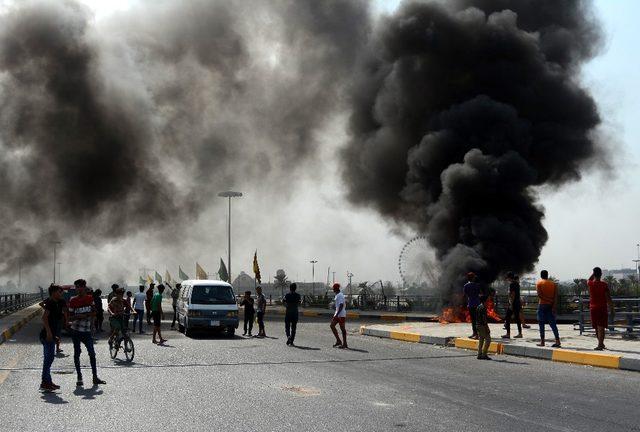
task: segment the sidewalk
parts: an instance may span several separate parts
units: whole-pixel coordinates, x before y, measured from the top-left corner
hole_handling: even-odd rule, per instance
[[[400,321],[427,322],[433,320],[438,316],[432,313],[422,312],[411,312],[407,313],[397,312],[367,311],[351,310],[347,309],[347,319],[375,319],[387,321]],[[332,317],[334,313],[334,309],[312,308],[301,308],[298,309],[301,316],[310,317]],[[284,306],[275,305],[271,305],[267,307],[267,315],[280,315],[284,316],[285,310]],[[243,309],[241,306],[239,314],[243,315]]]
[[[523,339],[502,339],[501,335],[506,334],[502,324],[490,324],[492,340],[489,352],[500,355],[504,354],[585,365],[636,371],[640,371],[640,340],[625,340],[618,336],[612,337],[607,336],[605,343],[608,349],[604,351],[593,351],[597,343],[594,335],[580,335],[578,331],[573,329],[573,325],[558,325],[563,348],[556,349],[549,347],[553,342],[553,335],[547,326],[546,330],[547,346],[542,348],[535,345],[539,342],[539,332],[537,324],[533,324],[530,329],[523,329]],[[451,324],[441,324],[433,322],[412,322],[401,324],[380,324],[361,326],[360,334],[393,339],[410,342],[433,344],[473,350],[477,350],[477,341],[459,335],[468,335],[471,331],[469,323]],[[512,336],[516,334],[514,329],[512,325]]]
[[[12,313],[0,319],[0,345],[8,340],[27,323],[33,318],[42,314],[42,308],[37,304],[35,304]]]

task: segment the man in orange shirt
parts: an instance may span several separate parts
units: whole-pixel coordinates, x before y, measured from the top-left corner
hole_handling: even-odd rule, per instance
[[[590,297],[590,310],[592,326],[595,330],[598,341],[598,345],[594,350],[603,350],[606,348],[604,344],[605,333],[605,329],[608,323],[608,307],[612,309],[613,305],[608,285],[606,282],[601,281],[602,271],[600,267],[595,267],[592,274],[588,280],[588,285]]]
[[[551,346],[557,348],[561,346],[560,339],[555,317],[557,296],[557,287],[555,283],[548,278],[548,270],[541,270],[541,279],[536,283],[536,287],[539,300],[539,305],[537,313],[537,317],[539,324],[541,342],[537,346],[545,346],[545,324],[549,324],[555,336],[555,343]]]

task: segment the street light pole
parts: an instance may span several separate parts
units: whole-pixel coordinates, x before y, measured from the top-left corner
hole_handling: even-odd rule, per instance
[[[315,263],[319,262],[316,260],[315,260],[310,260],[310,262],[312,265],[312,297],[316,296],[315,295],[315,272],[314,274]]]
[[[58,279],[61,283],[61,263],[59,262],[57,263],[58,267]]]
[[[18,264],[19,270],[18,284],[19,292],[21,292],[21,282],[22,264],[22,258],[19,258]]]
[[[231,274],[231,199],[235,197],[241,197],[243,196],[241,192],[225,191],[218,194],[219,197],[224,197],[228,198],[228,258],[227,267],[228,279],[228,283],[231,283],[232,279]]]
[[[348,284],[349,288],[349,297],[352,298],[352,280],[353,274],[349,271],[347,271],[347,275],[349,282]]]
[[[57,245],[61,244],[61,242],[59,241],[52,241],[49,243],[53,244],[53,284],[57,283],[56,282],[56,260],[57,256],[56,255],[57,249]]]

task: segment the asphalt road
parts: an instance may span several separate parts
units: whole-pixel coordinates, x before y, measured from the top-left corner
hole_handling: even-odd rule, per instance
[[[454,349],[359,336],[356,331],[362,322],[349,322],[351,350],[332,349],[333,338],[326,322],[308,319],[300,323],[296,348],[286,347],[280,319],[267,320],[268,339],[224,338],[209,335],[193,338],[166,329],[167,347],[152,345],[150,335],[135,336],[136,358],[131,366],[111,360],[103,337],[97,344],[99,375],[108,383],[98,388],[75,388],[71,341],[63,340],[66,357],[55,359],[53,380],[63,388],[56,394],[43,395],[38,391],[42,351],[38,338],[39,320],[34,320],[16,335],[14,341],[0,345],[0,430],[131,430],[304,431],[512,431],[640,431],[640,415],[637,408],[640,397],[640,373],[599,369],[505,356],[493,361],[478,361],[472,353]],[[88,366],[88,358],[83,354],[82,363]],[[85,383],[92,374],[85,370]]]

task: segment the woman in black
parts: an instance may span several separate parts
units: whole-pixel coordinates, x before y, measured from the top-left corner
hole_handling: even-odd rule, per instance
[[[254,301],[251,297],[251,291],[246,291],[244,296],[239,306],[244,306],[244,331],[243,336],[247,335],[247,330],[249,336],[252,336],[253,321],[255,316]]]
[[[507,281],[509,281],[509,306],[506,313],[505,324],[506,334],[501,337],[510,340],[510,325],[513,314],[513,316],[517,325],[518,333],[514,338],[523,338],[520,315],[522,307],[521,304],[520,285],[518,276],[511,272],[507,273]]]
[[[95,310],[96,308],[96,315],[95,320],[96,332],[101,332],[103,331],[104,311],[101,296],[103,292],[99,289],[93,292]]]

